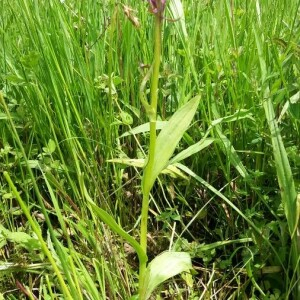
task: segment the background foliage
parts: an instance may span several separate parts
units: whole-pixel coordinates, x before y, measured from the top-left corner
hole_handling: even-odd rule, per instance
[[[0,174],[7,171],[32,219],[32,224],[5,178],[0,176],[0,254],[0,292],[8,299],[57,299],[69,292],[74,299],[127,299],[136,289],[137,259],[131,248],[103,225],[86,202],[86,190],[95,203],[107,211],[128,231],[135,235],[141,208],[141,192],[140,169],[106,161],[113,158],[144,158],[148,137],[147,130],[132,135],[131,129],[148,121],[138,97],[141,81],[152,60],[152,16],[148,13],[146,1],[73,1],[1,0],[0,8],[0,86],[3,96],[0,106]],[[192,279],[176,277],[156,293],[165,299],[288,299],[295,283],[295,270],[291,265],[291,241],[278,183],[270,132],[263,105],[265,88],[260,64],[262,57],[266,64],[265,75],[297,191],[299,193],[300,172],[299,147],[300,91],[299,70],[300,1],[273,0],[259,1],[182,0],[185,18],[172,21],[172,13],[167,11],[165,24],[158,113],[161,121],[165,121],[192,96],[200,94],[201,100],[194,122],[177,148],[176,154],[201,140],[209,141],[207,147],[184,159],[178,167],[185,174],[175,178],[162,174],[152,194],[149,224],[149,257],[169,248],[190,252],[196,272]],[[59,273],[66,286],[58,284]],[[259,53],[257,37],[262,41]],[[50,252],[44,252],[43,243]],[[54,264],[58,269],[58,273],[53,271]],[[40,231],[43,241],[38,238]]]

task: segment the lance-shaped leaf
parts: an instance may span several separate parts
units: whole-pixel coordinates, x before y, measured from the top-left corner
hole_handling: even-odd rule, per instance
[[[119,159],[115,159],[107,160],[107,162],[113,162],[123,164],[130,166],[141,168],[143,168],[145,164],[145,159],[136,159],[123,158]],[[171,164],[167,166],[166,167],[166,168],[161,171],[161,173],[170,175],[171,177],[176,178],[178,177],[182,179],[188,180],[188,177],[175,166]]]
[[[128,131],[121,135],[120,138],[122,138],[131,135],[135,135],[141,133],[145,133],[150,131],[150,124],[151,123],[147,122]],[[159,130],[163,128],[168,122],[166,121],[156,121],[156,130]],[[0,120],[1,118],[1,113],[0,115]]]
[[[163,252],[152,260],[149,264],[146,271],[145,278],[141,291],[140,299],[144,299],[146,300],[150,297],[152,292],[162,283],[168,279],[183,272],[189,272],[192,268],[191,258],[189,254],[185,252]]]
[[[136,240],[126,232],[124,230],[120,225],[116,223],[112,216],[111,216],[105,211],[96,205],[89,195],[85,187],[86,186],[83,186],[85,198],[89,203],[92,210],[105,224],[109,226],[111,230],[112,230],[127,241],[135,250],[137,252],[140,262],[146,261],[148,260],[147,255]]]
[[[170,164],[176,163],[198,152],[199,152],[213,143],[214,139],[212,138],[203,138],[198,142],[185,149],[179,153],[171,160]]]
[[[149,167],[149,163],[145,168],[143,180],[143,186],[144,192],[149,191],[152,187],[157,177],[160,173],[168,164],[169,160],[174,152],[177,145],[185,132],[188,128],[194,116],[198,106],[200,100],[200,96],[196,96],[179,109],[170,119],[166,125],[163,128],[157,138],[156,144],[155,146],[154,163],[152,171]],[[150,180],[144,180],[146,176],[150,176]]]

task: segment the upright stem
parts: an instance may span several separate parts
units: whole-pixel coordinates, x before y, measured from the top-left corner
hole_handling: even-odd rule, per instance
[[[151,178],[151,174],[153,169],[154,164],[154,160],[156,140],[156,116],[157,112],[158,92],[159,71],[160,67],[161,55],[162,33],[162,18],[160,14],[155,15],[154,38],[154,52],[153,71],[151,80],[150,97],[150,104],[153,114],[152,118],[150,115],[150,141],[148,159],[148,163],[144,171],[145,172],[143,180],[143,193],[142,210],[141,217],[140,240],[140,244],[145,253],[147,253],[147,226],[149,203],[149,199],[151,188],[150,184],[148,183]],[[145,273],[147,265],[147,261],[142,261],[144,262],[140,262],[139,277],[139,285],[140,293],[145,277]]]
[[[155,16],[154,38],[154,53],[153,70],[151,82],[151,102],[150,104],[156,113],[157,109],[158,89],[159,74],[161,58],[161,54],[162,34],[162,19],[160,15],[159,14]]]

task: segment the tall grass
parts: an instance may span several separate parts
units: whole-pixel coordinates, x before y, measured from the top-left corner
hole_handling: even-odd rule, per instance
[[[137,264],[135,255],[124,241],[112,233],[98,218],[86,199],[86,191],[95,204],[111,214],[119,225],[135,236],[141,209],[141,185],[139,168],[106,162],[113,158],[127,159],[144,158],[149,138],[147,129],[136,135],[132,129],[147,122],[147,117],[139,98],[140,85],[152,61],[153,23],[145,1],[67,1],[2,0],[0,6],[0,87],[3,98],[0,104],[0,172],[8,178],[0,177],[1,210],[0,239],[1,250],[0,293],[8,299],[34,298],[129,299],[137,290]],[[167,299],[232,299],[246,297],[256,299],[279,297],[283,299],[295,298],[299,284],[299,205],[296,197],[299,193],[300,172],[299,151],[299,1],[223,1],[169,0],[183,5],[185,14],[177,21],[176,11],[168,9],[164,28],[157,111],[161,121],[165,121],[193,95],[202,95],[194,122],[178,146],[175,155],[187,148],[184,160],[173,162],[180,177],[174,178],[161,174],[151,193],[148,242],[150,258],[167,249],[190,252],[196,272],[192,282],[178,278],[170,281],[157,293]],[[139,18],[140,28],[130,22],[130,15]],[[128,17],[123,6],[133,8]],[[202,139],[207,143],[206,148],[197,143]],[[282,174],[283,169],[287,171],[284,184]]]

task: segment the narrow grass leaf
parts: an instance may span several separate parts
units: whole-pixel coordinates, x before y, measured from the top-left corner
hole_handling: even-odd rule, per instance
[[[248,172],[246,168],[242,162],[234,147],[232,145],[229,139],[222,133],[220,128],[217,127],[217,132],[219,136],[218,140],[224,153],[229,160],[243,178],[247,178],[249,176]]]
[[[183,5],[181,1],[182,0],[171,0],[170,2],[169,9],[172,19],[176,20],[178,24],[177,26],[179,26],[179,31],[182,36],[183,40],[187,39],[188,37],[185,20],[184,16],[184,12]]]
[[[281,192],[282,199],[285,210],[286,217],[288,222],[290,233],[292,237],[295,233],[297,228],[299,219],[299,215],[297,215],[297,195],[293,178],[292,173],[285,148],[282,139],[276,120],[272,100],[268,97],[264,102],[264,107],[270,130],[275,161],[278,180]],[[265,96],[268,96],[268,90],[267,88]]]
[[[263,239],[273,252],[277,258],[281,265],[286,275],[286,270],[281,258],[280,257],[278,253],[269,240],[269,239],[264,236],[262,232],[239,208],[231,201],[219,191],[214,187],[187,167],[182,164],[176,162],[176,166],[199,182],[219,197],[226,203],[242,217]]]
[[[225,122],[229,122],[238,120],[239,118],[239,113],[237,112],[230,116],[226,117],[220,118],[219,109],[217,104],[215,100],[213,100],[211,106],[213,114],[216,119],[213,121],[211,126],[214,127],[219,138],[220,139],[216,139],[216,142],[218,142],[221,148],[221,149],[232,165],[233,165],[243,178],[247,178],[249,174],[248,173],[246,168],[243,164],[241,160],[234,147],[233,147],[231,142],[226,136],[223,132],[220,123]],[[241,118],[245,117],[249,117],[252,115],[246,111],[246,115],[242,113],[240,113]]]
[[[60,270],[51,253],[43,239],[41,230],[38,224],[34,218],[32,217],[29,209],[25,203],[20,196],[20,195],[6,170],[3,174],[18,202],[20,206],[28,220],[33,230],[37,236],[41,246],[41,248],[47,257],[51,264],[54,272],[56,275],[59,281],[61,289],[64,293],[65,299],[73,299],[73,298]]]
[[[241,109],[237,111],[232,115],[221,118],[216,119],[212,121],[211,125],[202,139],[198,142],[184,150],[175,156],[170,162],[170,164],[176,163],[202,150],[212,144],[216,140],[213,138],[207,138],[208,135],[213,127],[221,123],[237,121],[243,119],[247,118],[253,120],[254,119],[250,110]],[[237,156],[237,154],[232,151],[232,155],[231,157],[232,163],[236,166],[244,178],[247,174],[246,170]]]
[[[266,62],[264,58],[262,44],[262,37],[258,33],[255,27],[253,25],[253,30],[255,34],[255,38],[258,55],[260,63],[262,82],[265,86],[263,93],[264,100],[263,104],[271,135],[272,144],[278,180],[279,186],[280,187],[282,200],[291,236],[297,239],[295,236],[298,226],[299,220],[299,215],[297,215],[297,195],[293,177],[287,154],[283,142],[277,122],[268,84],[266,82]],[[295,256],[299,255],[300,249],[298,249],[298,254],[294,253]],[[294,244],[299,244],[296,240]]]
[[[240,109],[233,114],[229,116],[227,116],[213,120],[211,124],[213,126],[214,126],[221,123],[227,122],[231,122],[241,120],[246,118],[255,121],[255,120],[251,111],[252,110],[244,109]]]

